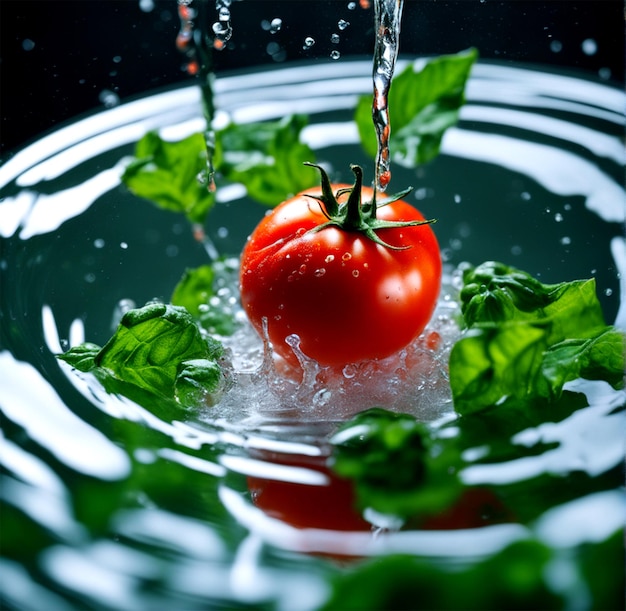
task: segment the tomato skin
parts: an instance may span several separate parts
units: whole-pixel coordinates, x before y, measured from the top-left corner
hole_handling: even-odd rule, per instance
[[[429,224],[377,230],[376,234],[382,241],[403,250],[392,249],[376,243],[363,234],[330,226],[314,232],[309,231],[328,221],[316,200],[302,193],[279,205],[260,222],[250,237],[243,251],[240,278],[242,303],[253,326],[262,336],[263,318],[267,319],[269,338],[276,352],[292,363],[296,361],[292,349],[284,340],[291,334],[299,335],[301,352],[323,365],[337,366],[373,359],[381,359],[400,351],[421,333],[432,315],[440,291],[442,263],[436,238]],[[425,220],[420,212],[404,201],[398,200],[377,209],[377,219],[396,221]],[[364,187],[361,194],[364,201],[372,198],[372,189]],[[315,188],[305,192],[318,196],[322,190]],[[333,191],[349,186],[334,184]]]
[[[327,485],[319,486],[248,476],[248,486],[254,505],[270,516],[280,520],[297,528],[316,528],[340,531],[371,531],[372,525],[364,519],[356,509],[356,499],[352,484],[349,480],[339,478],[326,466],[324,458],[299,455],[270,455],[263,458],[274,464],[308,469],[323,474],[327,479]]]

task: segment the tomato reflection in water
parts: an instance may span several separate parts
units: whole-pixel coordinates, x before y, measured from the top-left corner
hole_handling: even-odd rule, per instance
[[[326,464],[326,458],[297,455],[265,454],[263,459],[277,465],[304,468],[323,474],[327,479],[327,485],[313,485],[256,477],[248,477],[248,485],[253,504],[269,516],[297,528],[314,528],[341,531],[370,531],[375,527],[363,518],[357,508],[357,498],[351,481],[336,476]],[[476,528],[494,524],[515,521],[512,513],[492,491],[486,488],[470,488],[466,489],[454,505],[436,514],[412,518],[406,522],[405,528],[429,530],[447,530]]]

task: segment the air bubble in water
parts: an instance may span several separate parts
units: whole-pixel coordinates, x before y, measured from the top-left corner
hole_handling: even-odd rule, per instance
[[[104,247],[105,246],[105,242],[103,239],[99,238],[98,238],[94,240],[94,247],[98,249],[100,249]]]
[[[357,5],[356,6],[356,2],[349,2],[347,6],[348,10],[355,10]]]
[[[315,43],[315,40],[311,37],[306,37],[304,41],[303,49],[308,49],[312,47]]]
[[[562,214],[560,213],[556,213],[554,217],[554,220],[557,222],[562,222],[564,218]]]
[[[339,51],[335,50],[333,50],[330,54],[331,59],[336,60],[338,60],[339,59],[341,55]]]
[[[570,245],[571,243],[571,239],[569,236],[565,236],[560,239],[560,243],[563,245]]]
[[[30,39],[27,38],[22,41],[22,49],[25,51],[30,51],[34,49],[35,45],[34,41]]]
[[[154,4],[154,0],[139,0],[139,7],[141,11],[146,12],[150,12],[154,9],[155,5]]]
[[[585,39],[582,43],[581,47],[584,54],[589,55],[589,56],[594,55],[597,51],[597,42],[593,39]]]
[[[348,21],[341,19],[337,23],[339,30],[344,31],[350,24]]]
[[[333,44],[337,44],[340,42],[340,38],[339,34],[335,33],[334,32],[331,36],[331,41]]]
[[[457,194],[455,194],[454,197],[454,202],[458,204],[461,203],[462,200],[461,195]]]

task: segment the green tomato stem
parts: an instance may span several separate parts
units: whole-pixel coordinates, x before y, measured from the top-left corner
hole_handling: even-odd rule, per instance
[[[305,194],[305,196],[316,200],[319,204],[322,212],[328,221],[310,230],[310,232],[317,232],[331,226],[347,231],[363,233],[368,239],[382,246],[394,250],[404,250],[411,246],[394,246],[382,241],[375,231],[383,229],[399,228],[434,223],[435,219],[414,221],[392,221],[380,220],[376,218],[377,205],[375,190],[371,200],[363,203],[361,199],[363,175],[362,169],[357,165],[351,165],[351,169],[355,176],[355,183],[350,189],[341,189],[334,193],[329,177],[322,167],[305,161],[305,165],[317,168],[320,173],[322,195]],[[379,205],[384,206],[400,199],[408,194],[413,189],[409,187],[403,191],[388,197]],[[348,193],[347,202],[339,204],[337,197]]]

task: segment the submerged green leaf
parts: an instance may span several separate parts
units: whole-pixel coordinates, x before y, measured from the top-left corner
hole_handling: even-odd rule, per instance
[[[428,162],[438,155],[442,139],[446,130],[458,122],[460,109],[465,101],[465,86],[478,55],[477,50],[472,48],[461,53],[436,57],[424,62],[410,65],[393,79],[388,98],[388,104],[392,134],[390,145],[390,156],[392,161],[406,167],[413,167]],[[374,158],[377,152],[377,142],[372,124],[372,96],[362,96],[358,102],[355,117],[363,149]]]
[[[448,506],[460,491],[459,480],[448,470],[457,458],[438,443],[429,429],[410,415],[391,412],[381,408],[373,408],[362,412],[338,429],[330,440],[333,447],[331,467],[339,476],[353,480],[361,509],[372,509],[379,513],[402,518],[438,511]]]
[[[136,195],[151,201],[163,209],[185,214],[192,223],[203,223],[208,213],[215,203],[215,194],[208,189],[206,181],[201,179],[206,173],[206,146],[202,134],[198,133],[176,142],[163,140],[156,132],[148,132],[137,144],[134,158],[127,166],[122,177],[124,184]]]

